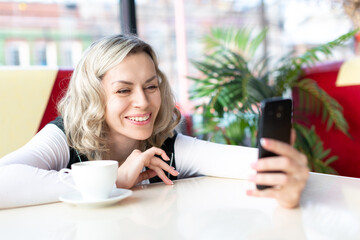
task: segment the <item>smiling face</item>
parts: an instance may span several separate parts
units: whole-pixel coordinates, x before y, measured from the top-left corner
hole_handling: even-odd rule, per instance
[[[106,107],[105,120],[109,128],[111,138],[117,142],[128,142],[134,140],[147,140],[152,134],[155,121],[161,105],[161,98],[158,79],[154,63],[149,55],[144,52],[137,53],[128,55],[123,61],[107,72],[102,79],[102,84],[106,94]]]

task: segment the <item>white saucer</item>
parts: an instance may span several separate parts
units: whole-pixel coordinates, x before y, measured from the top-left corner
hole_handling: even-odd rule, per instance
[[[79,207],[102,207],[110,205],[115,203],[131,195],[132,195],[132,191],[127,189],[115,188],[112,192],[109,198],[104,200],[83,200],[81,195],[78,191],[67,193],[59,197],[59,200],[70,204],[76,205]]]

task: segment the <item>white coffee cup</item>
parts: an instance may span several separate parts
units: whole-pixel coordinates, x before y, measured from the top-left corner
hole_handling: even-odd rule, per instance
[[[118,166],[118,162],[113,160],[91,160],[93,161],[88,161],[76,163],[71,165],[71,169],[65,168],[59,171],[60,180],[66,184],[77,190],[82,194],[83,200],[92,201],[103,200],[109,198],[112,190],[114,187],[116,182]],[[70,183],[64,179],[65,174],[63,173],[68,173],[72,175],[75,185]]]

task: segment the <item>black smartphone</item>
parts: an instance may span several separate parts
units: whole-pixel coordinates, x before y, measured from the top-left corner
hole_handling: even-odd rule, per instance
[[[259,120],[259,125],[257,139],[258,153],[259,153],[258,157],[261,158],[275,156],[278,154],[263,149],[260,143],[260,138],[269,138],[277,140],[288,143],[290,143],[290,139],[292,124],[292,99],[274,98],[269,98],[271,99],[266,99],[261,102],[261,110]],[[271,187],[266,185],[257,185],[257,189],[262,190]]]

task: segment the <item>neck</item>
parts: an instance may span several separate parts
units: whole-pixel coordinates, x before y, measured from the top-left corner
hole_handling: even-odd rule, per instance
[[[119,137],[110,137],[110,147],[109,158],[113,160],[117,160],[119,162],[120,166],[127,158],[132,152],[133,150],[138,149],[139,149],[140,143],[138,140],[131,139]]]

